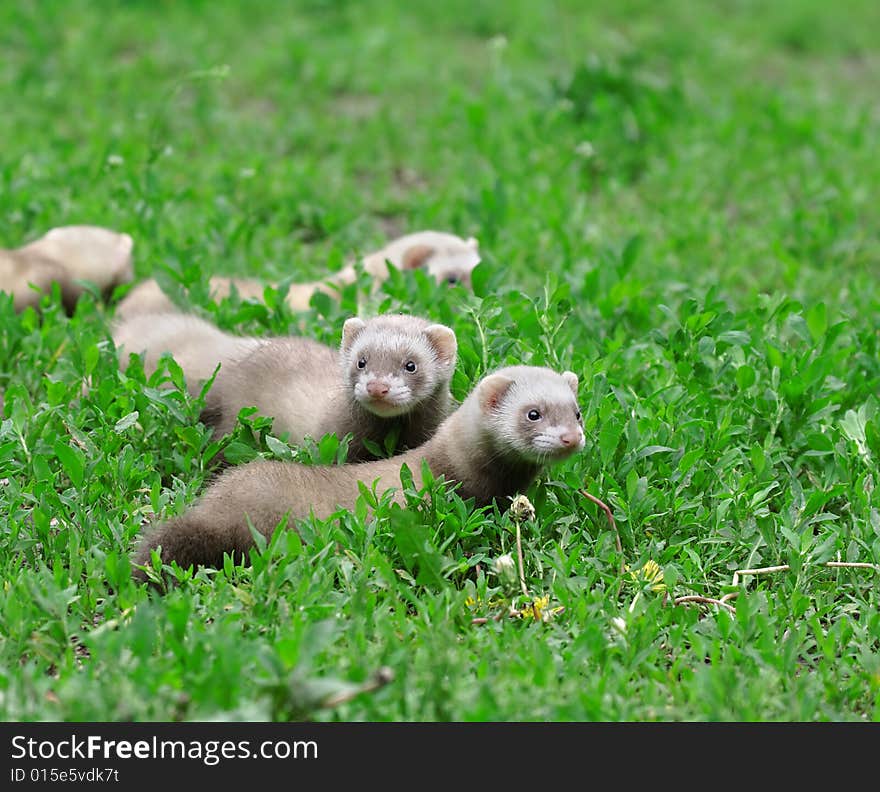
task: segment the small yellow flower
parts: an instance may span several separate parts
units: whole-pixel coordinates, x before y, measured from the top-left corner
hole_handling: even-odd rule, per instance
[[[531,605],[531,609],[532,609],[536,618],[540,618],[542,612],[548,608],[550,599],[548,595],[540,597],[535,597]]]
[[[558,606],[553,608],[549,607],[550,597],[547,595],[539,597],[535,597],[532,602],[525,605],[521,609],[511,611],[511,615],[523,619],[533,619],[536,621],[549,622],[556,616],[564,611],[564,607]]]
[[[649,559],[643,566],[635,570],[631,570],[627,567],[631,578],[638,583],[645,583],[649,584],[652,591],[660,593],[666,591],[666,585],[664,581],[664,574],[662,568],[653,559]]]
[[[505,605],[507,601],[503,598],[493,598],[484,603],[482,599],[478,597],[468,596],[465,600],[465,606],[471,609],[476,609],[484,605],[489,609],[496,609]]]

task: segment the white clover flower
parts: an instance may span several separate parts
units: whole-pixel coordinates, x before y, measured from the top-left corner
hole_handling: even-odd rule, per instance
[[[533,505],[525,495],[517,495],[512,501],[510,509],[512,515],[514,519],[520,522],[526,520],[534,520],[536,515],[535,509]]]
[[[495,559],[492,566],[492,570],[504,584],[512,584],[516,582],[517,576],[517,571],[515,562],[510,554],[505,554]]]

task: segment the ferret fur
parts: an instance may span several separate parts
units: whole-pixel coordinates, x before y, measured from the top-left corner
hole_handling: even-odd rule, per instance
[[[362,262],[366,272],[372,276],[377,284],[389,277],[386,260],[400,270],[423,268],[440,283],[471,285],[471,272],[480,261],[477,240],[473,237],[466,239],[444,232],[426,230],[407,235],[392,241],[380,250],[365,256]],[[153,278],[135,286],[117,306],[116,317],[123,318],[142,313],[156,313],[178,309]],[[356,270],[353,264],[346,267],[322,280],[290,284],[286,299],[290,308],[295,311],[307,310],[313,293],[322,291],[332,296],[336,294],[336,287],[354,282],[356,278]],[[216,301],[228,296],[234,286],[243,299],[262,300],[266,284],[256,279],[214,276],[210,280],[211,297]]]
[[[0,250],[0,291],[11,293],[16,311],[39,304],[40,293],[51,289],[51,284],[58,282],[65,308],[71,314],[84,287],[76,281],[90,281],[106,296],[115,286],[132,280],[132,238],[128,235],[97,226],[75,225],[54,228],[38,239],[19,248],[10,250]]]
[[[289,462],[257,461],[225,471],[186,513],[153,527],[142,539],[133,559],[136,565],[148,564],[152,550],[161,547],[162,562],[176,561],[180,565],[221,565],[224,552],[241,559],[254,544],[247,522],[268,538],[286,515],[292,522],[310,515],[325,519],[339,509],[353,509],[359,493],[358,483],[376,487],[378,492],[396,487],[395,500],[404,503],[399,487],[401,467],[406,463],[417,486],[422,486],[422,461],[426,462],[433,476],[459,483],[459,496],[474,499],[477,506],[500,501],[527,489],[542,469],[584,448],[584,434],[576,397],[578,378],[571,372],[557,373],[541,367],[515,366],[499,370],[480,381],[460,407],[443,422],[434,436],[421,446],[391,459],[338,466],[305,466]],[[135,570],[135,578],[145,579],[143,571]]]
[[[253,338],[228,334],[200,317],[177,313],[155,315],[138,315],[117,323],[112,334],[122,356],[129,352],[145,352],[145,371],[153,373],[163,352],[170,352],[184,372],[188,390],[195,396],[220,363],[220,369],[207,398],[202,420],[223,435],[233,430],[240,409],[255,405],[260,414],[273,418],[273,433],[289,433],[290,443],[300,443],[307,435],[317,439],[328,433],[353,434],[347,457],[356,461],[368,457],[367,440],[382,446],[387,435],[397,427],[399,448],[417,447],[429,437],[454,406],[448,387],[455,367],[457,347],[453,330],[415,316],[388,314],[365,320],[353,317],[345,322],[340,350],[300,337]],[[405,370],[407,363],[415,363],[415,372]]]

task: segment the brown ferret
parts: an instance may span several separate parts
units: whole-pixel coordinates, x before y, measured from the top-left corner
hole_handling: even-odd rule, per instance
[[[132,280],[132,238],[126,234],[95,226],[76,225],[54,228],[38,239],[17,249],[0,250],[0,291],[12,293],[16,311],[38,304],[41,293],[50,290],[52,283],[58,283],[66,312],[71,313],[84,288],[78,281],[90,281],[105,296],[109,295],[115,286]]]
[[[571,372],[558,373],[542,367],[516,366],[502,369],[482,379],[459,408],[448,417],[429,440],[418,448],[389,459],[338,466],[306,466],[291,462],[257,461],[225,471],[187,512],[151,528],[141,540],[133,559],[135,565],[149,564],[151,551],[160,547],[163,563],[177,562],[181,567],[222,564],[224,552],[243,559],[254,543],[248,523],[268,539],[282,519],[327,518],[340,508],[353,510],[359,494],[359,485],[375,486],[378,493],[395,486],[397,502],[404,503],[400,487],[401,467],[407,464],[416,486],[422,487],[422,461],[426,462],[433,476],[457,483],[459,496],[474,499],[477,506],[503,500],[527,489],[545,466],[563,460],[584,447],[585,438],[576,396],[578,378]],[[141,569],[135,569],[133,575],[141,581],[147,577]]]
[[[426,230],[410,234],[394,240],[380,250],[364,257],[362,263],[365,271],[372,276],[377,285],[388,277],[388,262],[397,269],[406,270],[423,268],[440,283],[471,285],[471,272],[480,261],[477,239],[473,238],[464,239],[449,233]],[[118,304],[116,317],[128,317],[143,313],[155,313],[177,309],[155,279],[149,279],[139,284]],[[288,306],[295,311],[307,310],[312,294],[319,291],[335,296],[337,287],[354,282],[356,278],[355,265],[349,265],[323,280],[290,284],[286,299]],[[212,299],[219,300],[228,296],[234,286],[242,298],[261,300],[267,284],[256,279],[214,276],[209,280]]]
[[[288,433],[290,442],[299,444],[307,435],[317,439],[328,433],[353,435],[347,454],[350,461],[368,458],[367,441],[380,446],[392,430],[398,431],[397,445],[402,448],[414,448],[428,439],[454,406],[448,386],[455,368],[457,348],[455,333],[446,326],[408,315],[388,314],[368,319],[350,318],[344,323],[340,350],[300,337],[255,338],[234,336],[195,316],[174,313],[136,316],[116,324],[113,341],[126,352],[145,352],[145,370],[154,371],[161,353],[169,351],[184,371],[189,391],[195,395],[220,362],[220,369],[206,400],[202,420],[224,434],[233,430],[240,409],[255,405],[260,414],[273,418],[273,432],[278,435]]]

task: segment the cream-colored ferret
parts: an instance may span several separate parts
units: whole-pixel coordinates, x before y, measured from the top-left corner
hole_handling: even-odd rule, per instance
[[[130,281],[133,277],[132,258],[133,239],[127,234],[96,226],[74,225],[54,228],[38,239],[16,249],[0,250],[0,291],[11,293],[16,311],[38,304],[42,292],[49,291],[53,283],[58,283],[66,311],[71,312],[84,288],[78,281],[90,281],[106,296],[116,286]]]
[[[368,459],[370,442],[382,447],[387,435],[396,431],[398,448],[413,448],[426,441],[455,406],[448,388],[455,368],[457,347],[455,333],[448,327],[411,315],[386,314],[364,320],[353,316],[344,323],[339,350],[303,337],[246,337],[233,335],[194,315],[174,313],[136,315],[114,323],[113,337],[124,362],[128,353],[143,353],[146,373],[154,372],[161,354],[169,352],[183,369],[189,392],[195,395],[220,363],[220,367],[200,419],[223,435],[233,430],[240,409],[251,406],[273,420],[272,431],[277,435],[288,434],[290,442],[298,445],[307,435],[317,440],[331,432],[341,438],[351,432],[348,460]]]
[[[545,467],[565,459],[584,448],[585,438],[577,397],[578,378],[573,372],[558,373],[543,367],[515,366],[501,369],[483,378],[459,407],[444,420],[434,435],[419,447],[389,459],[337,466],[308,466],[295,463],[259,460],[223,472],[187,512],[149,529],[141,541],[133,559],[138,566],[149,563],[152,550],[161,548],[162,562],[176,561],[180,565],[222,565],[224,552],[241,560],[254,543],[249,525],[268,538],[282,519],[327,518],[338,509],[354,509],[360,490],[359,485],[376,486],[377,492],[396,487],[395,500],[404,503],[399,483],[402,466],[406,463],[417,486],[422,486],[422,462],[426,462],[433,476],[459,483],[458,493],[464,498],[474,498],[477,506],[497,500],[502,507],[507,498],[525,490]],[[135,568],[134,577],[144,580],[144,571]]]
[[[473,237],[466,239],[444,232],[427,230],[410,234],[394,240],[381,249],[364,257],[362,263],[365,271],[372,276],[377,284],[388,277],[388,262],[397,269],[406,270],[423,268],[440,283],[471,285],[471,273],[479,262],[478,241]],[[116,317],[127,317],[142,313],[155,313],[177,309],[154,278],[138,284],[120,303],[116,312]],[[313,294],[319,290],[335,296],[336,287],[354,282],[356,278],[355,266],[350,264],[323,280],[291,284],[287,294],[287,303],[293,311],[306,310]],[[213,276],[210,280],[211,295],[216,300],[228,296],[234,286],[242,298],[262,300],[266,283],[256,279]]]

